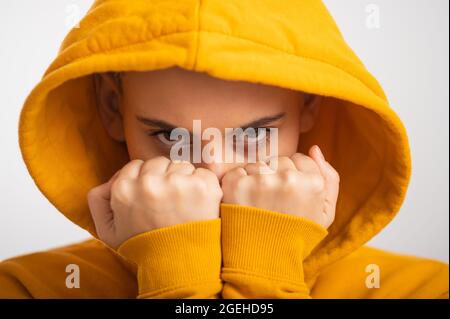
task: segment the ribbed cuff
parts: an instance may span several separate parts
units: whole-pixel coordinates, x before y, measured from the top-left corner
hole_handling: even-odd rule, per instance
[[[230,204],[221,204],[222,231],[222,246],[223,266],[225,271],[238,270],[243,270],[251,274],[299,283],[303,283],[304,279],[303,272],[303,261],[323,238],[328,234],[327,230],[314,222],[304,218],[253,207]]]
[[[202,283],[220,281],[221,261],[221,218],[210,220],[193,222],[156,229],[133,237],[124,242],[117,250],[124,258],[137,264],[138,272],[139,295],[148,294],[156,294],[160,291],[164,291],[189,286],[194,286]]]

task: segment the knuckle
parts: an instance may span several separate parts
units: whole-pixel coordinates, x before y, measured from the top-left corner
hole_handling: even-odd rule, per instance
[[[160,162],[164,163],[165,162],[170,162],[170,159],[162,155],[155,157],[149,160],[149,161]]]
[[[225,173],[221,180],[222,184],[222,186],[231,186],[235,184],[236,184],[237,180],[240,179],[238,169],[240,168],[235,168]],[[214,173],[211,172],[211,175],[212,173],[215,177]]]
[[[284,165],[288,166],[286,165],[294,164],[293,160],[290,158],[286,156],[283,156],[278,158],[279,166],[280,164],[284,166]]]
[[[190,162],[188,161],[184,161],[179,165],[183,165],[183,167],[195,170],[195,166]]]
[[[204,176],[209,178],[213,180],[218,182],[219,181],[217,176],[213,171],[203,168],[201,168],[201,170],[204,174]]]
[[[127,178],[131,173],[131,172],[130,168],[139,167],[143,164],[143,161],[139,159],[133,159],[124,166],[122,170],[121,168],[121,172],[120,174],[122,178]]]
[[[284,186],[288,188],[294,188],[297,186],[298,176],[298,172],[293,170],[285,170],[281,172],[280,173],[281,179]]]
[[[290,180],[294,179],[297,175],[297,171],[295,171],[291,169],[286,169],[279,172],[280,175],[283,179]]]
[[[180,184],[182,177],[181,175],[175,172],[173,172],[166,175],[166,181],[167,181],[169,185],[174,186],[178,186]]]
[[[300,153],[296,153],[294,154],[293,154],[290,158],[294,164],[299,164],[302,159],[304,156],[304,155]]]
[[[258,188],[263,189],[270,189],[272,188],[274,184],[272,180],[269,175],[256,175],[255,178]]]
[[[138,186],[142,193],[146,196],[151,198],[153,197],[157,197],[159,192],[154,182],[154,179],[152,175],[147,174],[138,179]]]
[[[128,184],[126,180],[121,180],[111,188],[111,203],[115,205],[115,204],[119,203],[122,204],[126,204],[130,202],[131,196],[130,192],[128,190],[129,185]]]
[[[313,170],[318,173],[320,173],[320,169],[318,165],[311,157],[307,156],[305,156],[304,159],[304,165],[312,170]]]
[[[170,161],[169,159],[163,156],[158,156],[153,158],[152,158],[145,161],[142,165],[141,171],[145,171],[148,174],[152,173],[155,169],[155,168],[163,165],[167,165]]]
[[[111,187],[111,193],[114,194],[126,194],[129,187],[129,182],[127,179],[121,178],[113,182],[112,186]]]
[[[133,166],[138,165],[142,165],[140,164],[144,163],[144,161],[140,159],[134,159],[130,161],[127,165]]]
[[[199,168],[195,168],[195,172],[200,173],[205,175],[214,174],[209,170],[205,168],[199,167],[197,167]]]
[[[258,171],[259,173],[260,168],[263,167],[262,163],[258,162],[256,163],[249,163],[244,166],[244,170],[249,174],[257,174]]]

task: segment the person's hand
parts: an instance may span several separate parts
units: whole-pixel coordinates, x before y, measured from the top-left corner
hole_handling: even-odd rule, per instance
[[[324,158],[318,146],[313,146],[309,151],[310,157],[303,154],[297,153],[290,157],[278,157],[278,166],[276,171],[270,169],[270,163],[261,162],[249,164],[231,170],[225,174],[221,181],[223,193],[223,202],[255,207],[288,214],[306,218],[326,228],[330,226],[334,220],[339,188],[339,175],[336,171]],[[261,175],[261,169],[269,172]]]
[[[133,160],[120,169],[109,181],[90,190],[87,196],[89,206],[99,239],[114,249],[118,248],[124,241],[138,234],[164,227],[190,222],[214,219],[219,217],[220,204],[223,194],[218,180],[215,174],[204,168],[195,168],[190,162],[173,162],[164,157],[158,157],[147,161]]]

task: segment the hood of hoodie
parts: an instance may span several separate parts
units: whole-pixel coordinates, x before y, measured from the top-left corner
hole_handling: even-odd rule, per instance
[[[92,75],[99,72],[122,71],[149,71],[176,66],[227,80],[239,80],[283,87],[323,96],[316,125],[311,131],[301,136],[298,151],[304,153],[314,144],[318,144],[329,162],[340,173],[341,181],[335,221],[329,229],[329,234],[304,262],[305,277],[350,253],[368,241],[390,222],[399,210],[405,196],[410,177],[411,165],[409,145],[404,126],[391,108],[380,85],[345,42],[338,28],[322,2],[318,0],[152,0],[97,0],[77,27],[66,36],[57,56],[26,100],[20,116],[19,138],[22,155],[28,170],[39,189],[57,209],[73,222],[96,236],[95,229],[87,204],[86,195],[91,188],[105,182],[129,160],[126,146],[112,140],[105,131],[98,116]]]

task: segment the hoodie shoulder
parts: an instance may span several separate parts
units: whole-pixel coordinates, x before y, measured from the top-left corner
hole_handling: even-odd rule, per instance
[[[430,259],[394,253],[366,246],[365,245],[351,254],[329,266],[320,272],[312,289],[312,298],[448,298],[449,272],[448,264]]]
[[[0,263],[0,298],[135,298],[137,291],[133,266],[127,263],[116,254],[97,240],[92,239],[82,242],[45,251],[20,256],[5,260]]]

